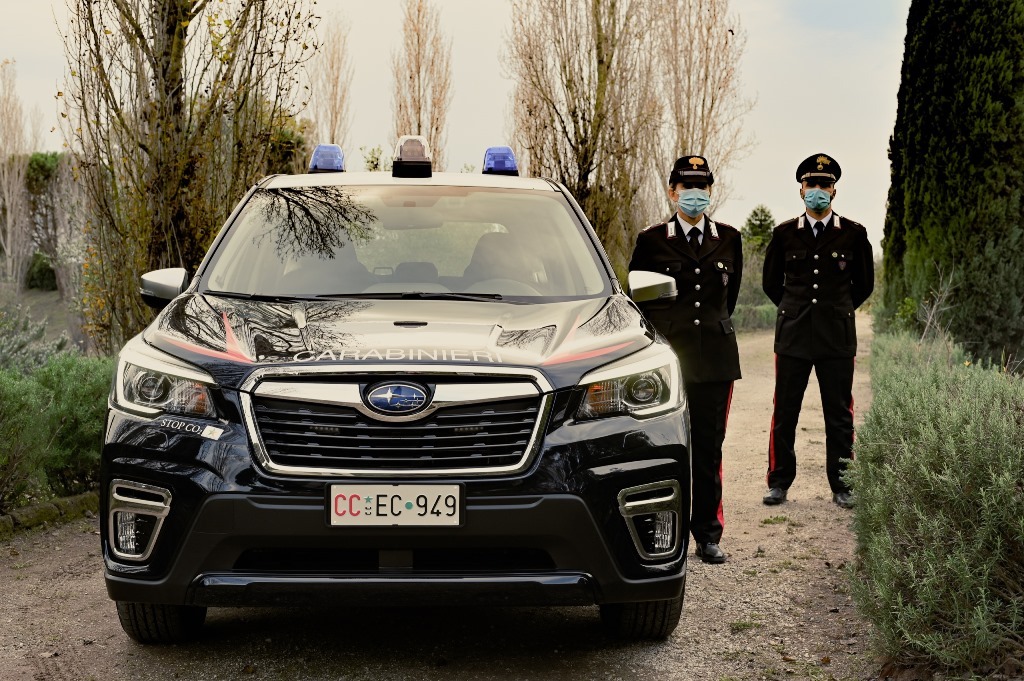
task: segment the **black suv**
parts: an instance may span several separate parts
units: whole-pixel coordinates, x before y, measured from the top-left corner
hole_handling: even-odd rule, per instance
[[[199,632],[208,606],[424,603],[598,605],[609,628],[627,638],[666,638],[679,621],[685,584],[690,481],[687,416],[677,359],[618,285],[591,226],[565,188],[550,180],[516,177],[511,163],[490,163],[487,174],[433,174],[418,147],[402,139],[392,173],[326,173],[266,178],[239,202],[193,278],[180,268],[143,275],[142,294],[161,314],[121,350],[111,398],[102,461],[102,541],[106,585],[126,632],[140,643],[183,640]],[[672,295],[670,279],[650,273],[653,282],[633,283],[633,297]]]

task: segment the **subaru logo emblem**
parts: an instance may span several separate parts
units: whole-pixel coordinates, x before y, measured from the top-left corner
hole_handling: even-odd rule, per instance
[[[404,414],[418,410],[427,403],[427,392],[422,388],[414,385],[402,383],[387,383],[375,387],[367,393],[365,400],[368,405],[375,410],[387,414]]]

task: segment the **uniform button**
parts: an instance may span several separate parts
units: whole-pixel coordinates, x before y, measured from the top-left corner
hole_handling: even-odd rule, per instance
[[[700,320],[698,319],[696,320],[694,320],[694,324],[698,326],[700,325]]]
[[[819,255],[817,254],[814,255],[814,260],[818,260],[819,259]]]
[[[695,302],[695,307],[698,308],[702,305],[701,304],[700,302]]]
[[[701,272],[700,268],[696,268],[694,273],[699,275]]]
[[[812,299],[812,304],[816,304],[818,302],[817,299]]]
[[[818,269],[814,269],[816,270],[813,270],[813,272],[815,275],[819,274],[819,270]]]
[[[700,291],[701,290],[701,286],[699,284],[694,286],[696,291]]]
[[[814,284],[813,287],[813,289],[818,289],[819,287],[819,285],[818,284]]]

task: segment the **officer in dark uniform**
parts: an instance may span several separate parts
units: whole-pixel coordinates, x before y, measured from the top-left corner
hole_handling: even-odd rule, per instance
[[[673,301],[653,301],[644,305],[645,316],[667,338],[679,358],[690,415],[692,462],[692,508],[690,525],[698,556],[706,563],[723,563],[727,558],[719,545],[723,530],[721,461],[734,381],[741,377],[736,336],[731,318],[739,292],[742,269],[741,236],[734,227],[712,221],[705,213],[715,178],[703,156],[684,156],[676,161],[668,179],[668,195],[678,211],[667,221],[648,228],[640,233],[628,269],[658,272],[675,277],[679,296]]]
[[[819,383],[826,430],[826,467],[834,503],[847,509],[854,505],[849,488],[840,476],[853,456],[854,420],[852,389],[856,348],[855,310],[872,294],[874,276],[872,250],[864,226],[833,213],[831,205],[841,173],[840,165],[828,154],[815,154],[800,163],[795,174],[807,212],[776,227],[766,251],[763,273],[763,290],[778,307],[775,337],[776,383],[769,447],[768,492],[762,501],[769,506],[784,502],[796,474],[795,433],[802,401],[812,367]]]

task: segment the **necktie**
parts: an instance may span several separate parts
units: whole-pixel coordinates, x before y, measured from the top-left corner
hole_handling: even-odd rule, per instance
[[[699,249],[700,245],[700,238],[701,232],[699,228],[693,227],[688,234],[689,243],[694,250],[695,251]]]
[[[824,228],[824,223],[819,221],[815,221],[812,228],[813,230],[814,237],[817,242]]]

